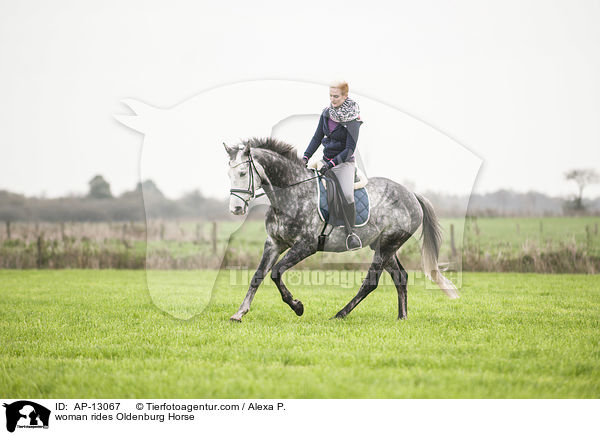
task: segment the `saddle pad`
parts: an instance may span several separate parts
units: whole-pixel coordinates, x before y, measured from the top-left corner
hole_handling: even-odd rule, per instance
[[[356,212],[356,216],[355,225],[358,227],[363,226],[367,223],[370,216],[369,198],[368,193],[365,188],[363,188],[354,190],[354,196]],[[324,180],[317,178],[316,181],[318,186],[317,190],[318,194],[319,212],[320,218],[324,223],[329,217],[327,195],[327,191],[324,185]]]

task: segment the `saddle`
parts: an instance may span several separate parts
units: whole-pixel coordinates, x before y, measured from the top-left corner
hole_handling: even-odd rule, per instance
[[[318,186],[317,190],[319,207],[318,212],[322,221],[335,227],[344,225],[343,213],[340,196],[337,192],[339,188],[336,181],[328,177],[321,177],[321,179],[317,180]],[[354,198],[356,213],[355,227],[359,227],[364,226],[368,221],[370,214],[370,203],[367,190],[363,187],[354,190]]]
[[[321,177],[318,181],[318,193],[319,215],[322,221],[333,226],[339,226],[344,225],[341,206],[338,202],[339,199],[336,190],[336,184],[331,178],[325,177]],[[356,212],[355,226],[359,227],[365,225],[368,221],[370,215],[369,198],[365,187],[368,183],[368,179],[362,170],[356,165],[354,185],[354,196]],[[308,168],[317,171],[323,166],[322,160],[315,160],[308,165]]]

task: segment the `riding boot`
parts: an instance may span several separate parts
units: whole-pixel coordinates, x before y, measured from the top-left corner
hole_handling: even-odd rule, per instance
[[[354,233],[354,230],[356,218],[356,212],[355,203],[354,202],[350,203],[344,203],[345,224],[347,236],[346,239],[346,247],[348,251],[358,250],[362,248],[362,243],[358,235]]]

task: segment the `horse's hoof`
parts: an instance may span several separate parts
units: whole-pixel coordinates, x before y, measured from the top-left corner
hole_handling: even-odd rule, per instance
[[[230,321],[240,323],[242,322],[242,316],[234,315],[230,317]]]
[[[335,320],[344,319],[345,317],[346,316],[339,313],[337,313],[337,314],[329,319],[330,320]]]
[[[298,316],[302,316],[304,312],[304,308],[302,303],[298,300],[294,300],[293,303],[293,309],[296,315]]]

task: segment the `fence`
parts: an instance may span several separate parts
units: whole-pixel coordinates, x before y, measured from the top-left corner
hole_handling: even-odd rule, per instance
[[[209,221],[165,221],[154,221],[148,226],[142,222],[86,223],[39,223],[5,222],[4,231],[0,231],[0,268],[26,269],[35,268],[59,268],[189,269],[218,268],[222,266],[256,267],[260,260],[265,236],[264,224],[259,221],[247,222],[241,230],[235,231],[236,223]],[[563,231],[564,223],[549,220],[518,220],[469,218],[465,221],[456,220],[444,222],[446,241],[441,250],[441,261],[449,264],[451,269],[473,271],[507,271],[553,273],[598,273],[600,269],[600,239],[598,235],[598,222],[573,220],[565,221],[576,229]],[[368,249],[356,252],[340,254],[324,253],[310,258],[299,264],[298,268],[363,269],[370,263],[372,253]],[[420,267],[420,243],[414,237],[399,252],[402,263],[407,267],[415,269]]]

